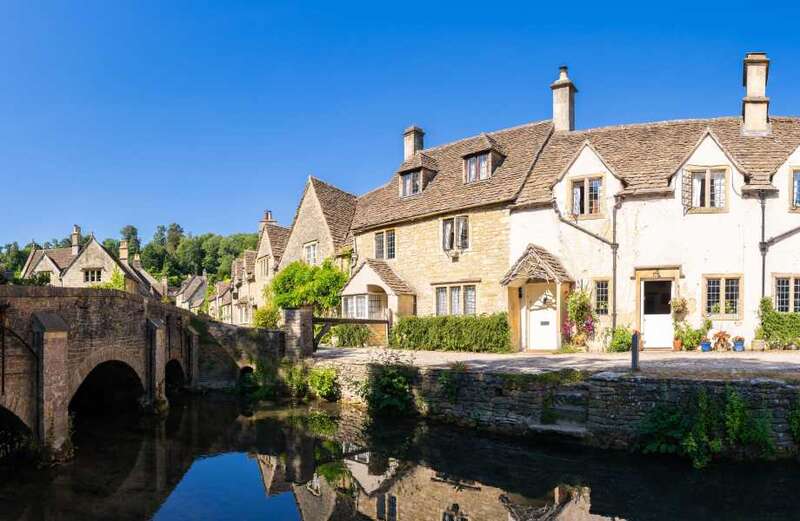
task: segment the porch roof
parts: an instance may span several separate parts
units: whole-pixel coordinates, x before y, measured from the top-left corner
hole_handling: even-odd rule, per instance
[[[354,272],[342,293],[347,295],[347,288],[360,272],[366,268],[374,273],[386,287],[388,293],[392,293],[396,295],[406,294],[413,296],[414,292],[408,284],[394,272],[387,262],[380,260],[370,259],[366,259]]]
[[[544,248],[533,244],[529,244],[524,252],[502,279],[501,284],[505,286],[518,279],[551,281],[562,282],[572,282],[572,279],[564,268],[559,259]]]

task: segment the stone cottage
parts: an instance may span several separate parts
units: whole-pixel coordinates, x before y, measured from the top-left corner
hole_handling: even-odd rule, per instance
[[[290,229],[280,226],[273,218],[271,212],[267,210],[259,225],[259,239],[255,263],[255,302],[257,307],[265,306],[264,290],[277,272],[290,234]]]
[[[257,308],[256,296],[258,292],[256,288],[255,269],[257,252],[254,250],[245,250],[238,258],[233,261],[231,269],[231,283],[230,288],[232,300],[231,306],[232,318],[232,323],[236,325],[250,325],[253,317],[253,311]]]
[[[85,244],[81,245],[81,228],[74,224],[70,237],[71,247],[46,249],[34,247],[28,257],[22,271],[23,278],[31,278],[34,274],[46,277],[50,285],[62,287],[90,287],[110,282],[115,272],[119,272],[123,277],[126,291],[156,298],[162,298],[166,291],[165,287],[144,269],[138,255],[129,256],[128,241],[122,240],[119,246],[119,258],[114,257],[107,249],[92,236]]]
[[[208,279],[205,273],[202,275],[191,275],[184,280],[174,295],[175,303],[177,307],[189,310],[194,313],[199,313],[205,301],[208,284]]]
[[[232,323],[232,303],[231,284],[228,280],[215,283],[213,291],[209,298],[209,315],[218,321],[230,324]]]
[[[343,191],[314,177],[309,177],[295,215],[279,265],[280,270],[295,261],[301,260],[312,265],[320,265],[325,259],[332,258],[341,269],[349,271],[353,244],[350,235],[350,229],[356,207],[356,196]]]
[[[553,119],[496,131],[425,149],[422,130],[413,126],[404,133],[404,159],[385,185],[358,198],[351,227],[354,274],[342,294],[342,314],[353,317],[509,313],[513,345],[520,349],[555,349],[560,346],[568,293],[579,286],[590,290],[599,321],[594,348],[599,348],[604,331],[618,324],[640,329],[646,348],[669,347],[673,338],[671,302],[679,297],[689,303],[685,321],[695,327],[709,318],[714,328],[752,340],[758,323],[757,308],[762,295],[771,297],[778,312],[800,311],[800,236],[800,118],[771,116],[766,91],[770,61],[764,53],[749,53],[744,60],[741,116],[581,129],[574,128],[576,88],[564,66],[552,86]]]

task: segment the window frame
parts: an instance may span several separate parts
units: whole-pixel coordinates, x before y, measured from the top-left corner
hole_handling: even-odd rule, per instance
[[[608,278],[593,278],[592,293],[592,305],[593,309],[598,316],[605,317],[610,316],[611,298],[611,280]],[[605,283],[605,312],[601,312],[598,306],[598,283]]]
[[[373,234],[373,258],[377,260],[392,260],[396,258],[397,245],[396,240],[396,231],[394,228],[378,231]],[[378,255],[378,250],[379,238],[380,236],[381,252],[381,256]]]
[[[739,273],[710,273],[702,275],[701,300],[702,317],[713,320],[732,321],[742,320],[743,316],[744,300],[744,275]],[[726,296],[727,285],[726,280],[738,279],[738,288],[737,309],[736,313],[725,313],[722,309],[716,313],[708,311],[708,280],[720,280],[720,307],[727,301]]]
[[[780,313],[800,313],[800,293],[798,290],[798,285],[800,285],[800,273],[772,273],[772,293],[771,298],[774,309]],[[780,311],[778,308],[777,297],[777,284],[779,279],[788,279],[789,283],[788,304],[788,310],[784,311]]]
[[[463,158],[463,178],[465,184],[472,184],[488,180],[493,176],[492,159],[492,154],[489,150],[468,155]],[[470,162],[475,161],[475,178],[470,178]],[[485,158],[485,162],[486,168],[484,177],[481,176],[481,158]]]
[[[84,283],[102,283],[102,276],[103,268],[83,268],[84,279]],[[91,275],[96,273],[97,275],[96,279]]]
[[[407,197],[412,197],[421,194],[423,189],[422,169],[399,173],[400,196],[404,198]],[[418,191],[406,193],[406,178],[412,178],[411,187],[413,188],[414,184],[413,180],[416,175]]]
[[[386,293],[372,292],[342,295],[340,305],[340,314],[342,318],[368,319],[372,319],[385,320],[389,309],[388,300],[388,296]],[[377,311],[374,316],[371,310],[373,305],[376,301],[380,301]],[[363,314],[359,314],[359,309],[363,310]],[[360,308],[359,303],[363,303],[363,308]]]
[[[690,188],[689,206],[688,213],[728,213],[730,205],[730,197],[731,193],[730,184],[731,170],[727,165],[716,165],[714,166],[688,166],[684,168],[684,175],[688,177],[688,185]],[[711,207],[711,176],[714,171],[722,171],[724,175],[723,183],[724,187],[724,205],[720,207]],[[694,177],[698,174],[704,174],[705,191],[704,198],[705,206],[694,207]]]
[[[308,264],[313,266],[318,265],[319,261],[318,241],[314,240],[303,244],[303,260]],[[314,263],[310,262],[308,252],[310,247],[313,247],[314,255]]]
[[[434,285],[433,296],[434,300],[433,309],[435,316],[478,316],[478,284],[467,282],[463,283],[444,283]],[[467,288],[472,288],[472,293],[474,301],[472,305],[474,312],[468,313],[467,297],[468,293]],[[443,291],[445,308],[443,313],[439,306],[439,296]],[[454,306],[453,295],[458,292],[458,307],[457,312],[454,312]]]
[[[603,203],[606,189],[605,174],[590,174],[583,176],[569,177],[566,184],[567,194],[567,201],[569,210],[569,214],[572,218],[577,220],[596,219],[605,217],[605,209]],[[590,190],[591,182],[597,179],[600,183],[597,199],[597,212],[589,213],[590,205]],[[583,183],[583,201],[581,213],[575,213],[573,187],[579,183]]]
[[[789,190],[788,192],[789,196],[788,200],[789,206],[789,211],[795,213],[800,213],[800,201],[797,201],[798,195],[800,195],[800,191],[796,190],[795,176],[800,176],[800,166],[789,166]]]
[[[470,250],[471,240],[470,217],[466,214],[462,214],[444,218],[441,219],[440,231],[441,245],[443,252],[449,252],[455,251],[464,252]],[[460,238],[457,233],[459,222],[466,222],[466,246],[458,245],[455,245]],[[452,238],[451,246],[448,250],[445,240],[446,236],[445,229],[445,223],[449,221],[453,223],[451,228]]]

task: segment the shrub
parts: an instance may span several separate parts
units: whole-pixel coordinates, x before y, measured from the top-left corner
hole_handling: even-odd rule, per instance
[[[359,393],[366,403],[371,414],[378,416],[398,415],[402,416],[415,412],[414,401],[411,386],[415,373],[415,368],[406,361],[402,360],[398,353],[386,353],[370,363],[368,379],[359,387]]]
[[[272,329],[278,328],[280,317],[280,311],[277,307],[267,306],[257,308],[253,314],[252,325],[257,328]]]
[[[91,287],[98,289],[113,289],[123,291],[126,289],[125,279],[121,271],[116,267],[112,273],[111,278],[108,282],[95,284]]]
[[[608,348],[608,352],[626,352],[631,350],[632,344],[632,332],[627,326],[618,326],[611,331],[611,339]]]
[[[729,387],[724,396],[711,397],[705,390],[700,390],[691,402],[680,405],[658,405],[645,416],[639,426],[639,448],[646,453],[676,454],[689,458],[695,468],[702,468],[708,465],[715,456],[726,450],[730,453],[748,456],[770,457],[774,454],[775,448],[769,417],[763,414],[754,414],[746,405],[738,393]]]
[[[563,327],[563,333],[565,338],[575,344],[581,346],[586,345],[586,340],[594,336],[596,318],[593,312],[591,294],[586,288],[578,288],[571,292],[567,299],[567,304],[568,322]]]
[[[364,347],[368,342],[371,333],[369,327],[363,324],[343,324],[332,327],[332,333],[336,340],[337,347]]]
[[[707,319],[700,328],[696,329],[692,328],[689,324],[676,322],[674,325],[675,337],[681,340],[684,349],[690,351],[697,349],[703,339],[711,328],[711,322]]]
[[[506,313],[497,313],[491,315],[467,316],[403,317],[394,326],[390,334],[390,345],[397,348],[420,350],[486,352],[510,352],[510,332]]]
[[[283,379],[290,395],[295,398],[303,398],[306,396],[308,389],[308,375],[306,366],[301,363],[299,364],[284,364]]]
[[[326,259],[321,266],[312,266],[300,261],[295,261],[279,272],[272,281],[270,289],[274,304],[281,308],[294,308],[306,305],[313,305],[317,313],[324,314],[337,307],[339,303],[339,295],[348,280],[347,274],[335,266],[330,259]]]
[[[335,368],[329,367],[318,367],[312,369],[308,375],[308,386],[314,395],[327,401],[336,401],[339,396],[339,388],[337,378],[337,372]]]
[[[759,310],[759,314],[761,322],[761,330],[763,337],[771,347],[783,347],[793,343],[796,344],[800,343],[800,313],[796,312],[788,313],[782,313],[774,310],[771,299],[766,297],[761,300]]]

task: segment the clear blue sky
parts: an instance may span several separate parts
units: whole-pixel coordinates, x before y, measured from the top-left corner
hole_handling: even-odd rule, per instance
[[[270,207],[283,224],[289,224],[307,176],[312,174],[358,194],[382,184],[402,160],[401,130],[413,122],[425,128],[427,146],[551,116],[550,84],[564,62],[578,86],[577,126],[582,128],[619,123],[739,114],[741,95],[741,60],[746,50],[765,50],[773,60],[768,89],[774,114],[800,114],[800,9],[773,9],[768,2],[753,5],[661,2],[640,2],[617,9],[604,2],[451,3],[407,2],[330,3],[97,1],[51,2],[15,0],[3,2],[0,18],[0,243],[66,236],[74,222],[101,238],[116,236],[123,224],[134,224],[148,241],[157,224],[177,221],[193,233],[254,231],[262,210]]]

